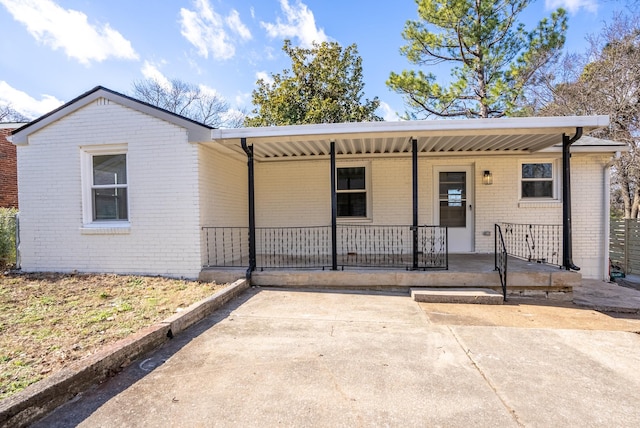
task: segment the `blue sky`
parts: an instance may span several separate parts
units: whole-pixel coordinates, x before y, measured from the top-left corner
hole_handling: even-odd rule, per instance
[[[390,72],[413,68],[398,52],[404,42],[401,36],[405,21],[417,18],[417,8],[414,0],[134,0],[0,0],[0,104],[10,103],[17,110],[30,117],[38,117],[99,84],[123,93],[130,93],[133,81],[149,77],[161,80],[174,78],[200,85],[223,96],[233,108],[251,110],[251,93],[258,78],[282,71],[290,62],[281,49],[284,39],[291,39],[294,45],[309,46],[312,41],[336,41],[344,46],[356,43],[363,62],[366,98],[378,96],[383,103],[379,113],[388,120],[396,120],[396,112],[404,112],[402,97],[388,90],[385,84]],[[570,13],[566,49],[575,53],[585,48],[585,35],[598,31],[616,8],[622,8],[623,2],[608,0],[538,0],[528,8],[521,18],[531,27],[557,7],[564,7]]]

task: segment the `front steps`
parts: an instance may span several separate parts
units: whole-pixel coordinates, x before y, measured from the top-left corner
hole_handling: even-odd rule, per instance
[[[497,272],[476,272],[434,271],[426,272],[420,271],[366,270],[337,271],[307,270],[285,270],[257,271],[252,273],[251,284],[255,286],[306,289],[325,289],[398,292],[410,294],[412,289],[487,289],[501,295],[502,289]],[[513,272],[508,274],[507,298],[530,298],[571,301],[573,288],[581,284],[581,274],[554,269],[545,271]],[[206,269],[201,272],[200,281],[214,281],[219,283],[232,282],[246,274],[244,269],[228,270]]]
[[[447,288],[413,288],[410,290],[411,298],[417,302],[432,303],[446,303],[469,304],[480,304],[501,305],[503,302],[503,295],[499,292],[490,289],[478,288],[458,288],[451,287]]]

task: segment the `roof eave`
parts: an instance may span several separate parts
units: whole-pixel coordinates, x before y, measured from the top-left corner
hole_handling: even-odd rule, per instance
[[[339,138],[356,135],[361,138],[373,135],[379,136],[392,135],[468,135],[472,133],[477,134],[507,134],[511,132],[539,134],[558,133],[574,134],[577,127],[582,127],[585,133],[607,126],[609,122],[609,116],[594,116],[542,117],[487,119],[428,120],[418,121],[376,122],[300,125],[248,128],[226,129],[212,129],[211,138],[215,141],[223,142],[243,138],[250,139],[254,142],[267,141],[275,139],[282,140],[328,136]]]
[[[194,142],[209,141],[212,128],[208,126],[136,99],[100,86],[98,86],[81,95],[52,111],[29,123],[13,131],[12,136],[13,144],[18,145],[27,145],[29,135],[43,128],[65,116],[91,103],[99,98],[104,98],[119,104],[150,115],[187,129],[188,139],[189,142]]]

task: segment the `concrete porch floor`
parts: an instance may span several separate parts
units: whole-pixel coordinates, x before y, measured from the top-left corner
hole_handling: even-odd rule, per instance
[[[409,293],[410,288],[429,287],[450,287],[459,288],[463,287],[484,288],[501,291],[501,287],[498,273],[494,269],[494,254],[450,254],[449,259],[449,270],[425,270],[413,271],[400,268],[347,268],[336,271],[317,269],[272,269],[258,270],[252,273],[251,281],[252,285],[267,287],[349,289],[366,290],[378,290]],[[507,292],[508,296],[528,297],[543,297],[564,300],[571,300],[573,287],[581,284],[581,273],[563,270],[555,266],[531,262],[509,257],[508,261]],[[205,268],[200,275],[200,279],[205,281],[230,282],[245,276],[245,268]]]

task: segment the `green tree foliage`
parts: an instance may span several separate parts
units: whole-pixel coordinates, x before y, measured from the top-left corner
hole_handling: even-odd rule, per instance
[[[9,208],[0,208],[0,269],[15,266],[16,260],[16,220],[17,210]]]
[[[372,100],[366,99],[362,103],[363,91],[362,60],[357,51],[357,46],[353,44],[344,49],[338,43],[332,42],[314,43],[311,48],[293,47],[288,39],[284,42],[283,51],[291,58],[291,69],[285,69],[281,73],[271,74],[272,82],[261,79],[257,81],[257,87],[252,94],[252,101],[255,106],[252,117],[247,117],[244,123],[248,126],[263,126],[372,121],[383,120],[374,113],[380,103],[377,97]]]
[[[605,114],[610,116],[610,126],[593,134],[598,137],[627,143],[631,149],[615,160],[612,195],[612,204],[620,210],[625,218],[638,218],[640,214],[640,17],[632,17],[617,15],[604,28],[600,34],[588,38],[590,48],[582,55],[573,55],[566,58],[557,69],[550,69],[532,99],[546,101],[545,105],[537,105],[533,107],[539,115],[588,115]]]
[[[417,0],[419,20],[407,21],[402,36],[409,43],[401,48],[401,53],[413,64],[425,67],[448,64],[451,71],[449,86],[437,82],[435,74],[418,70],[403,71],[399,74],[392,72],[386,84],[393,90],[403,95],[408,109],[407,115],[413,119],[427,116],[483,118],[505,116],[515,112],[524,89],[539,69],[555,57],[564,44],[567,18],[564,9],[559,9],[538,23],[537,27],[531,31],[526,31],[524,25],[516,20],[518,16],[530,4],[531,0]]]

